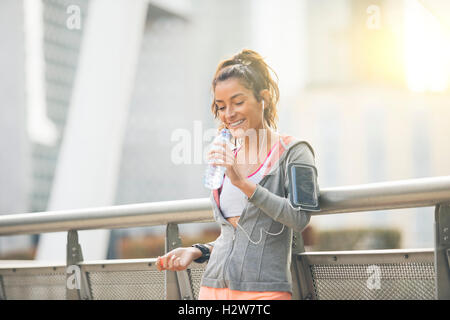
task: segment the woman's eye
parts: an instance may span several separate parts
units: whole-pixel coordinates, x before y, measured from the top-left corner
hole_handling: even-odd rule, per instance
[[[221,111],[225,109],[225,107],[223,106],[218,106],[218,110]]]
[[[236,105],[241,105],[245,102],[243,101],[236,103]]]

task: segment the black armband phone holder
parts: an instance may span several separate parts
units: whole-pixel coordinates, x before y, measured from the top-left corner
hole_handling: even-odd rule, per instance
[[[289,193],[289,200],[293,207],[306,211],[320,211],[319,194],[319,188],[317,182],[317,171],[315,167],[311,165],[300,163],[291,163],[288,165]]]

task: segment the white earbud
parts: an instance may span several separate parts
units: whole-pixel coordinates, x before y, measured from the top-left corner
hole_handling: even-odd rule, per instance
[[[264,100],[262,100],[262,108],[264,111]]]

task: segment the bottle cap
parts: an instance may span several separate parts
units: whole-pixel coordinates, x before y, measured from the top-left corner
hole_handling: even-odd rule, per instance
[[[231,134],[229,130],[225,128],[221,130],[221,136],[227,139],[227,140],[231,140]]]

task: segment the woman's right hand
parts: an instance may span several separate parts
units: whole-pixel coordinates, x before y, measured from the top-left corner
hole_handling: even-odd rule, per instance
[[[190,264],[194,260],[198,258],[202,255],[202,252],[198,249],[194,247],[187,247],[185,248],[177,248],[169,252],[163,256],[158,257],[157,260],[156,265],[159,271],[167,270],[174,271],[178,271],[185,270]]]

